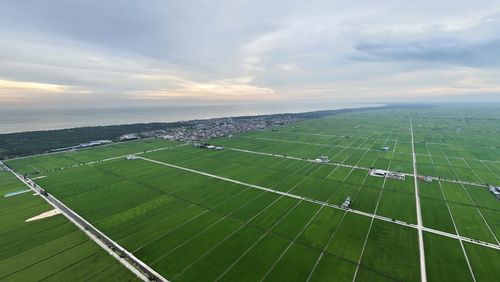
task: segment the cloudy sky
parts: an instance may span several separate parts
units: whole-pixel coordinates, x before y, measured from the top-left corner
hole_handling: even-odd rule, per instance
[[[46,106],[154,105],[182,103],[213,103],[303,101],[329,101],[370,102],[440,100],[499,100],[500,84],[500,0],[386,1],[336,1],[330,0],[318,1],[196,0],[173,1],[163,0],[46,0],[3,0],[0,9],[0,106]]]

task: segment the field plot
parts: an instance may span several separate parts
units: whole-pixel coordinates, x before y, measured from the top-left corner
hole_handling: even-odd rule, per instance
[[[489,120],[476,120],[480,111],[468,111],[469,119],[442,108],[361,111],[302,121],[268,130],[248,132],[232,137],[215,139],[208,142],[225,147],[221,151],[154,139],[120,144],[80,151],[6,161],[10,167],[29,176],[38,184],[170,281],[419,281],[424,274],[429,281],[494,281],[498,276],[494,262],[500,261],[500,221],[500,202],[488,189],[487,184],[500,185],[500,155],[495,123]],[[136,159],[128,160],[123,156],[138,152]],[[489,112],[490,118],[498,118],[499,110]],[[485,133],[483,138],[475,136],[478,130]],[[349,208],[340,207],[349,198]]]
[[[65,168],[88,162],[96,161],[128,154],[143,152],[147,150],[156,149],[172,146],[174,146],[179,143],[170,141],[155,139],[148,139],[144,140],[140,140],[97,147],[55,154],[50,154],[39,156],[35,158],[21,158],[9,161],[9,165],[17,167],[17,172],[23,174],[28,173],[34,175],[38,174],[43,175],[44,172]]]
[[[108,279],[129,280],[135,276],[111,256],[104,251],[79,230],[62,215],[58,215],[28,222],[25,221],[53,208],[40,198],[34,196],[31,190],[18,195],[14,192],[26,191],[27,187],[10,172],[0,171],[0,225],[0,281],[37,281],[45,279],[56,281],[82,281],[88,279],[95,279],[104,280]]]

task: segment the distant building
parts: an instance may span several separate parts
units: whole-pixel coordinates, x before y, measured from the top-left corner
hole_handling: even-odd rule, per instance
[[[388,172],[386,170],[376,169],[371,169],[369,172],[369,173],[371,176],[384,177],[386,176]]]
[[[211,145],[207,143],[194,143],[193,146],[196,147],[209,149],[214,150],[223,150],[224,148],[225,147]]]
[[[395,172],[388,172],[387,175],[387,177],[394,179],[401,180],[405,180],[405,175],[403,173]]]
[[[495,187],[490,187],[490,189],[489,190],[494,194],[497,199],[500,199],[500,187],[496,186],[497,187],[493,186]]]
[[[349,208],[351,206],[352,202],[351,198],[349,197],[348,196],[342,204],[341,207],[344,208]]]
[[[134,155],[129,155],[125,158],[128,160],[134,160],[138,158]]]
[[[389,149],[389,147],[387,146],[385,146],[380,149],[383,151],[388,151]]]
[[[327,156],[321,155],[323,156],[318,156],[320,157],[314,160],[314,161],[320,163],[328,163],[329,161],[329,157]]]
[[[119,137],[120,142],[121,141],[127,141],[131,140],[140,139],[140,137],[136,134],[126,134]]]
[[[404,173],[388,171],[386,170],[376,169],[372,169],[369,171],[369,175],[379,177],[386,177],[399,180],[405,180],[405,175]]]

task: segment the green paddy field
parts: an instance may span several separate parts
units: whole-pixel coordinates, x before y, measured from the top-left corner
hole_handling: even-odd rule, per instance
[[[421,256],[425,258],[425,274],[428,281],[497,281],[500,276],[500,202],[488,189],[487,185],[500,185],[500,108],[432,108],[383,109],[345,113],[303,121],[267,130],[247,132],[230,138],[222,138],[208,141],[226,149],[217,151],[159,139],[149,139],[83,150],[5,161],[6,165],[30,178],[167,279],[174,281],[418,281],[422,279]],[[60,215],[30,223],[23,221],[51,208],[40,198],[25,194],[0,198],[0,246],[0,280],[56,280],[70,277],[75,281],[128,281],[136,278]],[[0,175],[1,193],[7,193],[25,189],[12,175],[3,171]],[[401,172],[406,176],[404,180],[369,175],[370,168]],[[414,156],[418,176],[432,176],[432,182],[414,179]],[[348,197],[353,198],[350,211],[338,207]],[[314,162],[320,156],[329,156],[329,163]],[[137,159],[127,160],[129,154],[136,154]],[[419,212],[423,230],[419,235]],[[420,235],[424,246],[419,246]]]

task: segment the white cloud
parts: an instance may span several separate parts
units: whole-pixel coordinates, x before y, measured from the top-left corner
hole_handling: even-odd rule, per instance
[[[252,77],[241,77],[241,78],[211,81],[207,82],[184,81],[177,86],[169,89],[156,89],[141,91],[137,91],[129,93],[132,97],[139,99],[166,100],[191,99],[198,99],[208,101],[229,101],[233,102],[252,101],[250,102],[276,100],[275,90],[263,87],[259,87],[251,85]]]
[[[90,105],[105,102],[135,104],[142,100],[168,101],[173,100],[226,101],[309,100],[313,99],[365,101],[369,99],[413,98],[417,95],[455,95],[485,93],[495,93],[500,86],[497,78],[500,73],[500,2],[491,0],[469,1],[420,1],[411,5],[403,1],[379,1],[363,0],[347,3],[343,1],[215,1],[151,1],[147,6],[133,1],[100,1],[98,8],[86,1],[33,2],[29,8],[21,1],[5,0],[0,13],[0,75],[5,83],[0,103],[41,103],[65,105],[69,101],[85,101]],[[22,87],[6,87],[6,81],[21,83]],[[27,99],[34,96],[47,99]]]
[[[278,68],[286,71],[290,71],[295,72],[303,70],[297,64],[293,63],[283,63],[285,64],[281,64],[277,65]]]

